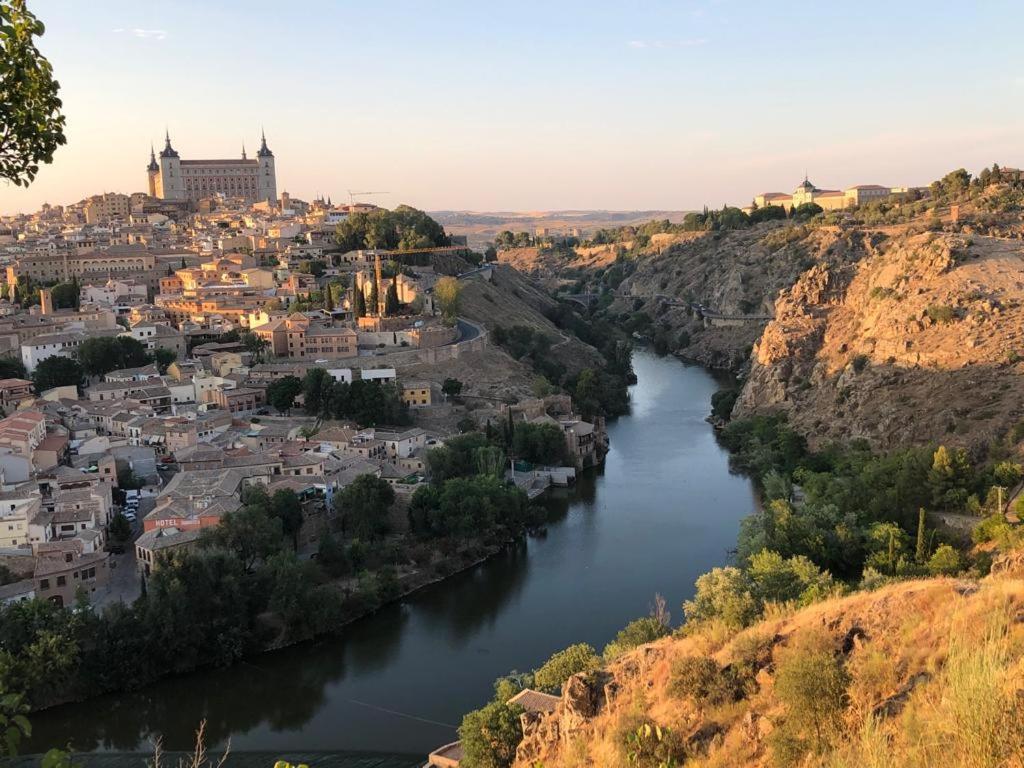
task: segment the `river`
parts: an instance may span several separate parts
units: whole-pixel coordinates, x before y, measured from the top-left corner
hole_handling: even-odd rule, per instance
[[[206,717],[208,738],[220,744],[230,738],[233,750],[274,752],[354,750],[422,754],[454,738],[462,714],[487,702],[494,679],[510,671],[534,669],[554,652],[572,643],[587,642],[600,650],[626,622],[647,613],[657,591],[666,598],[677,624],[697,576],[728,559],[741,518],[753,511],[755,501],[750,481],[729,471],[728,458],[705,420],[717,382],[703,369],[639,351],[633,360],[639,383],[631,388],[631,413],[609,424],[611,446],[603,469],[582,474],[575,488],[546,501],[553,515],[545,536],[534,537],[477,567],[424,590],[348,627],[342,639],[313,643],[263,655],[239,666],[169,679],[134,693],[112,695],[35,714],[31,750],[70,743],[76,751],[106,750],[124,752],[149,749],[149,740],[162,733],[166,749],[188,749],[198,721]]]

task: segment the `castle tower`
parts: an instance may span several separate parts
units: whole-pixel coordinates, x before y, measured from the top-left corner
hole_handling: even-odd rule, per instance
[[[257,154],[258,166],[257,193],[257,202],[267,202],[274,205],[277,200],[276,174],[275,170],[274,155],[267,145],[265,135],[261,129],[261,145]]]
[[[165,138],[165,147],[161,152],[159,162],[160,168],[159,183],[157,187],[158,197],[171,200],[182,200],[186,197],[184,183],[181,172],[180,157],[177,151],[173,149],[168,132]]]
[[[150,197],[157,197],[157,187],[160,171],[160,167],[156,160],[155,151],[151,143],[151,154],[150,161],[147,167],[148,193]]]
[[[42,288],[40,292],[41,314],[46,315],[53,314],[54,309],[53,306],[52,291],[48,288]]]

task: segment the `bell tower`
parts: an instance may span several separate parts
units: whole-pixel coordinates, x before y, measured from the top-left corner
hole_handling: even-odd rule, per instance
[[[267,202],[273,205],[277,204],[277,196],[276,177],[274,155],[267,145],[265,135],[261,129],[261,145],[257,155],[258,166],[257,187],[257,202]]]

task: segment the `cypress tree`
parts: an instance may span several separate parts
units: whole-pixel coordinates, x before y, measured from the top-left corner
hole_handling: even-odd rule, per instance
[[[919,508],[915,558],[920,565],[925,562],[927,558],[927,547],[925,533],[925,525],[926,513],[924,508]]]
[[[393,316],[398,314],[400,306],[395,282],[392,282],[386,293],[385,302],[385,315],[389,316]]]
[[[353,288],[353,294],[354,298],[353,305],[353,313],[356,318],[362,317],[366,315],[366,306],[365,297],[362,291],[358,288]]]

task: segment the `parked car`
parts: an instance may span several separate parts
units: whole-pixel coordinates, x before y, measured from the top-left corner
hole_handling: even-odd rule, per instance
[[[136,523],[137,517],[135,513],[131,511],[127,511],[123,513],[123,514],[126,519],[131,523]]]

